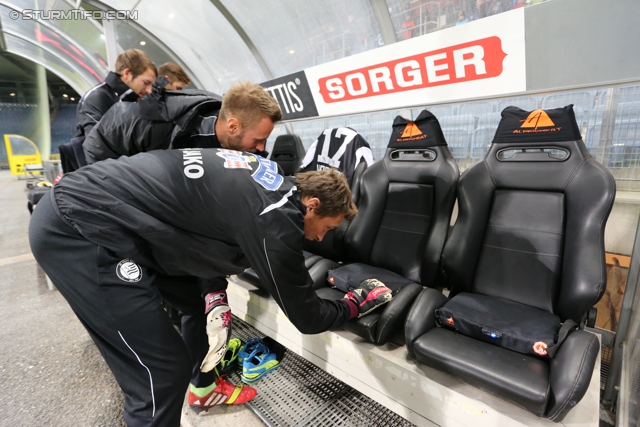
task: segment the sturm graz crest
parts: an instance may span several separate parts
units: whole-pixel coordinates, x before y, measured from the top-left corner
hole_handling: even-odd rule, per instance
[[[118,277],[122,280],[126,282],[137,282],[141,280],[142,276],[142,271],[139,265],[129,259],[124,259],[119,262],[116,268],[116,272]]]

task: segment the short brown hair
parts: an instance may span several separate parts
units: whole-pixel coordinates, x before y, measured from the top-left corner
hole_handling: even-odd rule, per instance
[[[116,74],[120,75],[127,69],[129,69],[134,78],[144,73],[147,69],[151,69],[157,77],[157,69],[153,61],[142,51],[138,49],[129,49],[118,55],[116,62]]]
[[[257,84],[248,81],[233,84],[223,97],[221,109],[219,115],[222,120],[233,117],[237,118],[243,127],[250,128],[254,126],[265,116],[271,119],[274,123],[282,119],[282,113],[276,100],[265,91],[263,87]]]
[[[334,217],[344,213],[345,220],[349,221],[353,219],[357,213],[357,208],[352,200],[352,196],[349,185],[344,174],[332,169],[327,170],[300,173],[296,174],[296,186],[302,198],[309,197],[314,197],[320,199],[320,205],[316,212],[320,217]]]
[[[170,82],[180,81],[188,85],[191,83],[191,80],[181,66],[172,62],[168,62],[161,65],[158,69],[158,76],[167,76],[170,78]]]

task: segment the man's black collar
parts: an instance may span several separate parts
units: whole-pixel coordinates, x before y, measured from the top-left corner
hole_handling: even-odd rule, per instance
[[[114,90],[115,94],[119,97],[130,89],[122,80],[119,75],[113,72],[109,72],[109,73],[105,79],[106,84],[110,86]],[[134,92],[132,91],[124,97],[121,101],[136,101],[140,97]]]
[[[306,205],[301,201],[301,193],[296,191],[293,195],[293,202],[296,207],[300,210],[304,217],[305,214],[306,216],[307,209]]]

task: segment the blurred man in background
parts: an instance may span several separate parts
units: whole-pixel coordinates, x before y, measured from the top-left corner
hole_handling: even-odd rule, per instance
[[[86,92],[79,102],[76,116],[77,130],[75,135],[69,143],[60,146],[60,159],[64,174],[71,172],[87,164],[82,147],[84,139],[112,106],[121,101],[136,101],[151,93],[152,86],[157,76],[157,69],[152,60],[143,52],[137,49],[130,49],[117,56],[115,72],[110,72],[103,82]]]
[[[167,82],[164,86],[164,90],[182,90],[190,84],[191,84],[191,80],[181,66],[172,62],[167,62],[158,67],[158,78],[165,78]]]
[[[76,136],[86,136],[94,126],[110,108],[114,104],[120,101],[136,101],[151,93],[151,88],[157,76],[157,69],[152,60],[143,52],[137,49],[130,49],[117,56],[115,72],[109,72],[104,82],[89,90],[79,101],[77,113],[77,131]]]

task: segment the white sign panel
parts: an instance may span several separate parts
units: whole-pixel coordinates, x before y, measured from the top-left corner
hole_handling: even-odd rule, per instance
[[[307,69],[305,73],[319,116],[331,116],[426,105],[480,97],[491,97],[526,91],[524,9],[517,9],[380,48]]]

